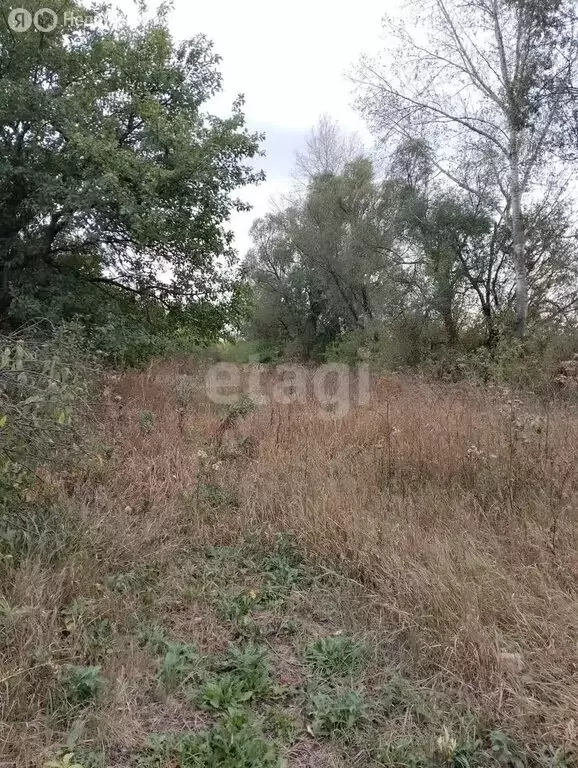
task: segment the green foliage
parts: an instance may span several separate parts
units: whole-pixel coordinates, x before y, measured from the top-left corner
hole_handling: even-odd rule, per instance
[[[0,501],[0,558],[16,566],[22,559],[32,555],[41,556],[46,563],[57,562],[67,552],[77,546],[82,532],[79,528],[79,520],[57,504],[40,501],[26,502],[26,487],[30,477],[17,466],[11,468],[3,475],[2,497]]]
[[[252,698],[261,699],[273,693],[273,683],[267,649],[250,643],[240,647],[232,646],[222,664],[221,670],[229,674],[241,684],[244,691],[249,692]]]
[[[273,554],[266,557],[263,562],[263,567],[266,573],[266,577],[273,585],[287,588],[295,585],[303,578],[304,572],[303,567],[291,565],[283,556]]]
[[[402,298],[399,266],[389,255],[395,232],[394,212],[391,197],[383,193],[380,184],[374,179],[371,161],[365,157],[344,157],[331,172],[317,174],[309,178],[305,195],[291,201],[284,211],[269,214],[254,223],[252,231],[254,247],[247,256],[245,271],[254,291],[254,312],[248,331],[250,337],[283,346],[287,353],[318,359],[326,347],[346,331],[353,331],[371,323],[375,315],[383,313],[384,292],[388,292],[389,306]]]
[[[169,639],[164,628],[156,624],[147,624],[139,629],[137,636],[137,642],[140,648],[148,648],[154,655],[165,654],[170,644]]]
[[[75,756],[83,768],[106,768],[105,757],[104,753],[96,750],[79,748],[79,749],[75,750]]]
[[[522,751],[508,735],[499,730],[495,730],[490,733],[490,740],[492,753],[501,765],[511,768],[526,768],[527,764]]]
[[[163,768],[168,765],[178,768],[281,768],[282,764],[275,746],[264,739],[260,725],[243,712],[234,712],[208,731],[166,736],[162,735],[151,738],[149,747],[139,758],[137,764],[140,768]]]
[[[347,737],[349,732],[361,726],[365,720],[366,714],[366,707],[362,694],[354,691],[333,691],[329,693],[321,692],[313,695],[310,700],[309,711],[312,729],[315,734],[324,736],[339,735]]]
[[[293,586],[304,577],[305,571],[302,565],[302,558],[297,546],[295,539],[292,535],[285,533],[277,536],[274,550],[263,558],[261,566],[265,572],[267,580],[274,587],[282,587],[287,588]]]
[[[291,744],[295,742],[303,726],[298,719],[289,712],[279,707],[273,707],[266,712],[265,722],[267,731],[271,731],[278,740],[285,744]]]
[[[229,510],[239,506],[238,496],[235,491],[222,485],[212,482],[200,482],[197,489],[196,500],[201,507],[205,507],[209,510]]]
[[[136,565],[133,569],[109,575],[106,580],[108,586],[114,591],[125,594],[137,592],[141,593],[151,591],[158,580],[159,576],[159,567],[154,563],[144,563],[140,565]]]
[[[248,643],[242,647],[232,646],[224,659],[217,664],[213,674],[208,677],[194,695],[195,700],[202,708],[211,710],[232,711],[240,708],[248,702],[262,700],[274,694],[275,688],[271,673],[267,649]]]
[[[224,619],[241,624],[247,624],[250,612],[257,606],[257,601],[258,597],[257,592],[250,591],[250,592],[221,598],[218,603],[217,609],[219,613]]]
[[[142,410],[139,415],[139,426],[142,434],[146,435],[150,434],[153,430],[155,421],[155,416],[151,411],[147,410]]]
[[[198,704],[204,709],[229,711],[241,708],[247,702],[254,698],[254,692],[246,687],[243,681],[234,675],[229,673],[224,673],[209,679],[204,682],[195,698]]]
[[[76,599],[69,605],[62,609],[61,614],[66,634],[74,643],[83,648],[87,658],[93,661],[102,659],[106,654],[110,646],[114,631],[114,626],[108,618],[100,618],[97,613],[96,601],[81,597]]]
[[[279,346],[269,342],[261,341],[238,340],[233,342],[223,343],[215,346],[209,351],[220,361],[234,363],[272,363],[279,359],[280,355],[280,350]]]
[[[382,687],[380,693],[380,706],[385,712],[389,716],[411,712],[414,718],[421,722],[427,722],[429,718],[432,708],[424,698],[421,692],[416,691],[410,682],[398,675],[393,675]]]
[[[229,428],[239,420],[256,410],[257,406],[253,398],[247,395],[243,395],[228,407],[227,414],[224,420]]]
[[[166,650],[158,676],[160,681],[166,688],[170,689],[186,683],[193,679],[198,670],[200,662],[200,658],[195,648],[188,644],[177,642],[168,642]]]
[[[431,768],[431,762],[426,756],[423,750],[417,746],[413,740],[403,740],[396,743],[391,743],[378,747],[376,751],[376,760],[378,764],[384,768]]]
[[[304,656],[305,660],[313,669],[326,675],[337,675],[352,674],[359,670],[365,655],[365,648],[358,640],[345,636],[328,636],[316,640],[305,649]]]
[[[106,681],[101,674],[101,666],[71,666],[66,668],[62,676],[62,680],[67,701],[73,704],[86,704],[95,699],[104,687]]]
[[[174,395],[179,407],[184,411],[202,394],[202,384],[196,381],[191,375],[184,374],[177,377],[174,387]]]
[[[0,554],[14,560],[35,550],[51,558],[57,558],[78,534],[75,522],[55,504],[49,483],[40,483],[36,473],[38,466],[54,468],[73,467],[80,456],[84,440],[77,415],[84,408],[89,395],[88,378],[90,369],[78,327],[69,325],[54,329],[37,328],[27,333],[0,337],[0,482]]]
[[[94,7],[99,25],[59,25],[51,34],[12,34],[4,16],[0,20],[0,58],[2,70],[11,74],[0,81],[0,127],[4,141],[0,172],[0,320],[20,324],[34,317],[81,318],[92,342],[109,360],[139,362],[172,339],[178,347],[215,340],[227,322],[236,326],[245,312],[245,291],[235,283],[228,268],[236,258],[226,224],[232,212],[248,208],[232,193],[263,178],[247,161],[258,155],[261,136],[245,130],[242,99],[236,99],[230,117],[209,116],[203,107],[222,87],[218,56],[203,34],[177,44],[170,35],[165,5],[153,20],[143,15],[137,27],[131,27],[124,17],[113,18],[104,6]],[[49,0],[40,7],[54,7],[58,14],[85,14],[88,10],[72,0],[56,3]],[[34,12],[38,0],[25,0]]]
[[[74,413],[76,408],[86,399],[88,392],[86,367],[79,329],[75,326],[63,326],[46,336],[31,333],[0,337],[0,425],[4,466],[3,475],[14,463],[31,468],[36,463],[57,457],[67,458],[75,439]]]
[[[87,768],[87,767],[79,763],[75,757],[74,753],[68,752],[61,757],[56,759],[51,760],[44,764],[43,768]]]

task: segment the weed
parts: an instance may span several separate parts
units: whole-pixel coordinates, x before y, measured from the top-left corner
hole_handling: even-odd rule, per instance
[[[312,696],[308,713],[311,719],[311,730],[317,735],[330,736],[336,734],[347,737],[348,732],[361,726],[365,719],[366,708],[362,694],[354,691],[336,691],[329,693],[318,693]]]
[[[197,489],[197,503],[200,507],[204,507],[209,511],[232,509],[239,507],[239,501],[236,493],[232,490],[216,483],[212,482],[200,482]]]
[[[165,768],[169,766],[176,768],[282,768],[276,747],[264,738],[259,724],[244,713],[235,712],[209,730],[201,733],[190,733],[177,736],[157,736],[153,738],[147,750],[139,758],[137,764],[140,768]]]
[[[227,596],[219,600],[217,604],[217,611],[221,617],[229,621],[241,624],[247,623],[250,612],[254,609],[257,599],[257,591],[231,596]]]
[[[166,646],[166,650],[158,676],[160,681],[166,688],[171,689],[190,681],[198,670],[200,662],[199,656],[195,648],[188,644],[176,642],[169,642]]]
[[[65,669],[61,679],[64,688],[67,701],[73,704],[85,704],[96,698],[103,688],[106,682],[102,675],[100,666],[72,666]]]
[[[254,693],[251,689],[247,689],[242,680],[229,673],[225,673],[214,677],[204,682],[196,697],[197,703],[204,709],[209,709],[228,711],[240,708],[248,701],[254,697]]]
[[[96,600],[80,597],[63,609],[61,613],[64,625],[64,632],[70,641],[78,644],[84,647],[85,654],[93,660],[98,659],[105,656],[110,647],[113,635],[113,626],[110,620],[106,618],[98,618],[96,614]]]
[[[85,768],[84,766],[77,762],[73,753],[66,753],[61,757],[50,761],[44,764],[44,768]]]
[[[0,466],[0,557],[15,567],[27,557],[33,556],[40,557],[47,563],[57,563],[62,556],[77,545],[82,536],[78,520],[63,507],[56,504],[34,503],[23,501],[13,504],[2,498],[2,466]],[[14,483],[12,478],[9,483]]]
[[[200,388],[198,384],[192,376],[186,374],[182,374],[175,380],[174,389],[175,398],[180,408],[185,410],[192,404],[199,393]]]
[[[137,568],[111,575],[106,580],[108,586],[113,590],[122,594],[126,594],[146,591],[150,591],[159,578],[159,568],[154,564],[144,564]]]
[[[90,749],[84,749],[81,748],[75,751],[78,762],[82,765],[82,768],[106,768],[105,761],[105,756],[103,752]]]
[[[379,747],[376,751],[375,758],[378,764],[384,768],[430,768],[431,762],[427,757],[424,751],[412,740],[403,740],[394,744],[390,743]]]
[[[451,768],[472,768],[479,764],[478,759],[478,751],[481,744],[477,741],[471,742],[459,740],[453,736],[447,726],[443,726],[443,730],[440,736],[436,739],[435,750],[435,756],[440,763]]]
[[[491,751],[500,764],[509,768],[526,768],[527,763],[521,750],[509,736],[500,730],[493,730],[490,734]]]
[[[149,435],[153,430],[155,422],[155,416],[151,411],[147,410],[140,411],[139,420],[139,425],[141,432],[145,435]]]
[[[252,697],[261,699],[271,694],[273,690],[273,684],[267,650],[252,643],[240,648],[232,646],[222,665],[222,670],[228,672],[241,683],[245,691],[251,691]]]
[[[416,718],[423,722],[428,722],[431,718],[431,709],[423,699],[411,685],[408,681],[398,675],[393,675],[381,688],[379,700],[381,707],[388,716],[405,713],[411,711]]]
[[[365,648],[358,640],[345,636],[328,636],[316,640],[305,649],[304,659],[314,670],[327,675],[338,675],[353,674],[361,667],[365,654]]]
[[[282,586],[288,588],[294,586],[302,579],[304,573],[302,567],[293,565],[282,556],[277,554],[273,554],[266,557],[263,562],[263,568],[267,574],[267,578],[272,584]]]
[[[267,730],[272,732],[276,739],[285,744],[291,744],[295,742],[299,734],[302,729],[302,725],[297,718],[290,713],[278,707],[274,707],[267,712],[265,718],[265,723]]]
[[[164,628],[156,624],[148,624],[141,627],[137,635],[137,642],[140,648],[148,648],[153,655],[165,654],[170,644],[170,642]]]

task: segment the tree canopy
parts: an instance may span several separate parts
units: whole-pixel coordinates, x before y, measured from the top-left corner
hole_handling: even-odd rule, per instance
[[[235,101],[230,117],[219,118],[204,111],[207,101],[222,88],[218,57],[211,43],[202,33],[177,45],[169,34],[165,10],[133,27],[124,18],[112,18],[105,7],[92,7],[97,24],[76,26],[59,25],[51,33],[11,31],[4,10],[0,16],[0,313],[2,324],[17,324],[37,315],[80,316],[92,322],[105,306],[123,306],[143,317],[191,314],[201,337],[219,332],[235,294],[230,268],[236,256],[227,222],[232,211],[247,208],[233,193],[264,178],[250,161],[258,155],[261,136],[248,132],[244,125],[242,96]],[[84,15],[89,9],[81,5],[43,0],[41,6]],[[34,11],[39,3],[26,4]]]
[[[517,278],[510,207],[491,168],[480,167],[477,191],[452,182],[437,169],[434,151],[424,138],[403,138],[391,142],[379,173],[368,154],[343,155],[343,147],[352,145],[334,123],[330,131],[325,116],[314,131],[315,139],[308,142],[308,155],[297,157],[300,174],[308,167],[307,184],[286,203],[253,224],[253,246],[245,260],[245,273],[253,289],[255,309],[247,334],[278,343],[305,356],[322,356],[330,345],[341,343],[350,334],[358,335],[360,345],[379,338],[396,347],[391,362],[411,364],[441,349],[459,349],[465,336],[473,348],[483,346],[493,350],[502,338],[507,338],[517,312]],[[578,256],[576,252],[576,223],[566,183],[558,177],[542,176],[542,185],[527,199],[522,218],[528,298],[527,318],[533,331],[539,323],[558,328],[576,322]],[[332,159],[331,170],[318,161],[318,156]]]

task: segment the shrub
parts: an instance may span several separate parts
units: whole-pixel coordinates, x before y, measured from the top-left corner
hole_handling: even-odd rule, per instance
[[[78,427],[74,419],[75,412],[86,400],[88,394],[87,375],[87,360],[78,329],[73,326],[64,326],[42,342],[23,335],[0,337],[2,352],[0,356],[0,426],[2,430],[3,458],[30,470],[32,464],[66,458],[75,441]]]
[[[68,324],[39,339],[25,334],[0,337],[0,520],[0,552],[15,559],[40,544],[44,552],[54,554],[63,547],[69,527],[52,501],[49,468],[73,467],[81,451],[82,436],[77,415],[85,406],[89,395],[88,373],[95,368],[86,353],[79,328]],[[44,466],[44,481],[39,481],[37,471]]]

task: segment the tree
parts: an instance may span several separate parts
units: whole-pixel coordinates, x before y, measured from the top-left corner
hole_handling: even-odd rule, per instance
[[[304,151],[298,152],[296,156],[296,174],[307,182],[319,176],[340,174],[347,164],[364,155],[364,149],[361,141],[357,134],[348,134],[342,131],[338,123],[331,119],[329,115],[323,113],[316,126],[306,135]]]
[[[326,173],[312,176],[304,194],[295,198],[285,209],[255,222],[252,232],[254,243],[245,263],[246,274],[254,286],[257,308],[253,323],[260,336],[276,335],[295,344],[309,357],[345,332],[376,328],[389,316],[398,312],[406,299],[407,276],[396,260],[392,247],[395,238],[396,212],[392,206],[396,203],[388,188],[375,180],[371,161],[361,157],[345,164],[340,174]]]
[[[231,264],[235,257],[231,234],[225,226],[231,212],[248,207],[233,196],[234,190],[263,178],[247,161],[259,154],[260,136],[245,130],[241,97],[234,103],[231,117],[222,119],[204,113],[203,106],[221,87],[219,60],[210,42],[201,34],[176,46],[169,33],[165,13],[132,29],[125,20],[114,23],[107,19],[104,8],[94,8],[99,25],[59,26],[51,33],[11,31],[4,10],[0,15],[0,315],[2,322],[43,312],[51,302],[59,302],[60,311],[83,315],[89,303],[125,301],[127,297],[145,312],[192,311],[201,324],[223,323],[222,312],[212,310],[230,297],[233,284],[220,263]],[[56,3],[44,0],[27,6],[54,7],[60,19],[65,12],[86,14],[88,9],[68,1]]]
[[[391,44],[382,60],[363,59],[355,78],[360,90],[360,108],[380,136],[415,140],[416,135],[442,152],[431,162],[454,184],[482,199],[486,193],[486,169],[492,168],[495,186],[503,195],[494,212],[506,209],[512,236],[512,261],[516,282],[516,333],[524,336],[529,302],[526,238],[524,227],[525,201],[539,171],[555,148],[555,131],[567,111],[578,53],[574,9],[572,0],[469,0],[434,0],[423,13],[423,4],[413,4],[413,15],[403,23],[383,21]]]

